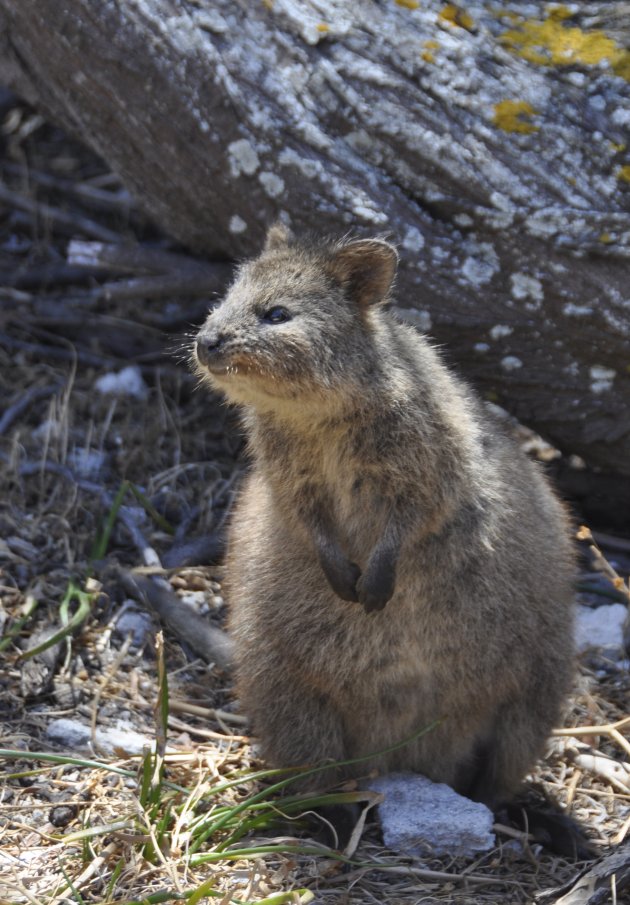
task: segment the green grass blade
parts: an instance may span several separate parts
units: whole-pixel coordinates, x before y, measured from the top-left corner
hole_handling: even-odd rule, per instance
[[[0,749],[0,759],[13,760],[26,760],[41,761],[61,765],[70,765],[92,769],[98,769],[135,779],[139,778],[136,770],[129,770],[102,762],[79,758],[67,755],[51,754],[47,752],[34,752],[11,749]],[[188,795],[189,789],[166,780],[164,786],[170,790]]]
[[[149,807],[150,803],[151,788],[151,784],[154,768],[153,754],[149,748],[144,753],[142,763],[142,767],[141,780],[139,792],[139,799],[141,807],[145,810]]]
[[[215,878],[211,877],[199,886],[187,899],[187,905],[197,905],[204,898],[217,893],[213,888],[216,882]]]
[[[148,515],[155,523],[160,528],[170,535],[175,535],[175,528],[158,512],[148,498],[136,485],[131,482],[126,482],[129,489]]]
[[[75,583],[71,581],[60,605],[60,614],[67,614],[69,605],[75,598],[79,603],[78,608],[74,614],[68,618],[64,626],[41,643],[25,651],[21,652],[19,656],[21,660],[27,660],[50,648],[71,635],[78,626],[82,624],[90,613],[94,595],[80,589]]]
[[[289,843],[264,845],[236,848],[229,851],[216,851],[199,854],[190,857],[190,866],[197,866],[201,864],[252,858],[257,858],[264,854],[307,855],[319,855],[353,865],[352,860],[325,846],[320,846],[313,843],[301,845],[297,839],[295,845]]]
[[[299,905],[306,905],[314,900],[314,894],[309,890],[303,888],[296,890],[275,894],[259,901],[256,905],[285,905],[285,903],[291,903],[295,902],[295,895],[299,895]]]
[[[114,888],[122,871],[126,861],[121,857],[114,867],[113,871],[106,888],[106,900],[109,901],[113,893]]]
[[[6,633],[0,639],[0,651],[5,650],[18,636],[37,608],[40,601],[31,595],[28,595],[23,606],[23,611],[21,616],[17,619]]]
[[[61,858],[58,858],[59,869],[60,869],[68,886],[79,905],[86,905],[85,900],[81,895],[79,891],[75,886],[71,879],[67,873],[63,865]]]
[[[90,561],[99,560],[104,558],[106,554],[113,529],[121,506],[125,495],[129,488],[129,481],[123,481],[120,486],[115,496],[101,532],[94,545],[90,557]]]
[[[174,535],[175,531],[173,527],[155,508],[143,492],[130,481],[124,480],[121,484],[115,496],[100,533],[94,544],[90,557],[90,561],[100,560],[106,556],[111,536],[121,506],[127,492],[131,492],[151,519],[163,530],[170,535]]]
[[[247,810],[250,806],[274,795],[295,781],[324,772],[333,768],[353,765],[371,760],[403,748],[433,729],[439,724],[441,720],[436,720],[404,740],[377,752],[362,756],[332,763],[328,763],[301,771],[297,776],[292,776],[280,781],[253,795],[233,808],[230,812],[219,818],[206,827],[197,840],[191,845],[189,851],[194,855],[208,838],[227,826],[236,815]],[[218,846],[219,851],[222,846]]]
[[[349,804],[364,804],[377,794],[363,791],[330,793],[307,797],[303,796],[284,797],[279,801],[270,802],[266,801],[254,805],[249,809],[254,815],[240,821],[229,838],[220,844],[221,850],[227,849],[245,836],[255,831],[271,828],[278,823],[304,813],[326,806]]]
[[[65,844],[84,840],[109,834],[113,832],[121,832],[133,829],[132,823],[127,820],[123,820],[110,823],[87,827],[70,834],[55,836]]]

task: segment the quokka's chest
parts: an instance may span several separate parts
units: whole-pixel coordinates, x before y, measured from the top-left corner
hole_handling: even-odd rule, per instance
[[[302,504],[301,493],[306,492],[314,505],[321,510],[332,529],[349,554],[361,559],[372,549],[384,531],[391,511],[393,498],[384,474],[330,451],[317,460],[313,459],[308,468],[301,469],[301,478],[295,485],[297,492],[294,504],[297,512]]]

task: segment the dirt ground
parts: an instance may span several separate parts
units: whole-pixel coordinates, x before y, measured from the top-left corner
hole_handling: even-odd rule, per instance
[[[224,831],[200,840],[192,834],[191,815],[237,806],[262,787],[248,772],[261,769],[232,693],[231,674],[206,663],[192,644],[165,628],[165,661],[168,678],[168,743],[162,799],[147,799],[142,741],[161,735],[155,704],[166,701],[155,637],[161,623],[121,578],[127,569],[184,560],[192,539],[202,539],[198,561],[160,571],[183,604],[213,623],[222,624],[225,606],[221,591],[220,545],[225,515],[243,467],[242,440],[233,415],[196,384],[185,364],[187,343],[211,292],[185,294],[132,283],[147,278],[147,267],[78,267],[67,263],[69,241],[123,243],[164,255],[179,251],[145,221],[118,181],[97,158],[9,95],[0,93],[0,516],[0,745],[0,902],[69,903],[198,901],[362,903],[526,903],[538,893],[571,882],[586,865],[561,857],[515,831],[498,831],[496,848],[472,861],[433,857],[414,862],[384,848],[377,823],[369,821],[347,864],[309,840],[309,830],[253,824],[240,843],[254,854],[226,854]],[[627,661],[593,650],[582,655],[564,725],[575,732],[557,735],[534,775],[535,782],[583,825],[599,858],[627,839],[630,829],[630,679]],[[625,598],[605,576],[583,572],[581,600],[592,606]],[[627,537],[605,551],[621,572],[629,566]],[[609,877],[601,901],[624,901]],[[112,392],[113,377],[131,366],[122,391]],[[77,723],[86,728],[83,740],[76,738]],[[228,271],[219,265],[217,287]],[[207,861],[189,857],[194,847]],[[36,657],[23,654],[43,645]]]

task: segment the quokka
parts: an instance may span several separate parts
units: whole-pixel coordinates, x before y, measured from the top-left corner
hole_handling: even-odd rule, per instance
[[[344,770],[342,777],[369,771],[414,770],[494,807],[510,797],[539,754],[560,710],[572,674],[572,581],[574,565],[567,517],[536,464],[529,461],[473,392],[444,365],[429,341],[386,310],[398,261],[396,249],[384,240],[297,241],[278,225],[270,230],[262,255],[241,267],[224,300],[211,312],[196,338],[194,362],[199,374],[240,408],[253,462],[232,516],[226,571],[231,634],[235,644],[239,694],[269,764],[283,766],[332,762],[371,755],[414,735],[421,728],[439,719],[437,727],[397,750]]]

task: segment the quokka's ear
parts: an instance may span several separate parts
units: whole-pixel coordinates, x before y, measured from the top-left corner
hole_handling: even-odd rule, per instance
[[[293,237],[289,229],[280,221],[276,221],[269,229],[266,236],[263,252],[267,252],[284,248],[288,246]]]
[[[395,275],[398,261],[398,254],[394,246],[384,240],[378,239],[358,239],[346,243],[333,252],[327,269],[332,277],[344,285],[352,299],[358,304],[365,307],[386,301]]]

